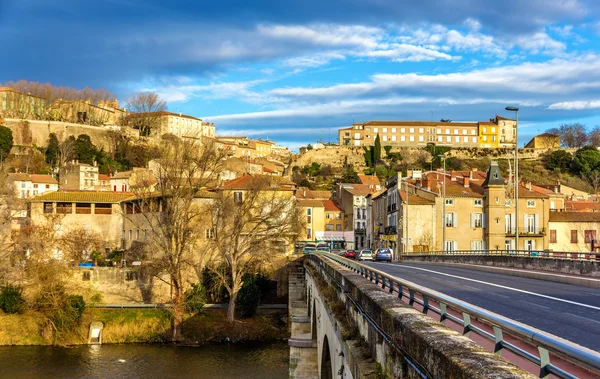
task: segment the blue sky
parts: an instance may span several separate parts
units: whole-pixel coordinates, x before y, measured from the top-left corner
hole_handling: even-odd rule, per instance
[[[168,102],[170,111],[183,112],[215,123],[218,134],[270,138],[294,148],[309,142],[337,140],[337,129],[356,122],[378,119],[484,121],[496,115],[512,116],[503,109],[508,105],[520,107],[520,145],[536,134],[562,123],[580,122],[590,127],[600,124],[600,0],[420,0],[359,0],[223,1],[89,0],[0,0],[0,82],[23,79],[76,87],[104,87],[116,93],[122,101],[139,89],[156,91]]]

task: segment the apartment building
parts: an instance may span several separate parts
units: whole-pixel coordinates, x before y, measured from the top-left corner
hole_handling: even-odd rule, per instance
[[[356,123],[351,127],[338,130],[339,144],[343,146],[373,146],[378,135],[383,146],[424,146],[431,144],[442,146],[459,147],[507,148],[514,147],[516,121],[497,116],[488,122],[436,122],[414,121],[371,121],[364,123]]]
[[[127,114],[127,110],[118,106],[118,101],[99,101],[97,105],[88,100],[68,100],[60,99],[53,102],[48,110],[48,115],[51,120],[99,126],[104,125],[119,125],[122,120]]]
[[[300,238],[301,242],[327,243],[332,250],[341,250],[346,248],[346,232],[344,229],[344,213],[334,200],[310,199],[298,199],[297,204],[304,219],[306,231]]]
[[[600,213],[596,212],[587,212],[551,212],[549,216],[549,222],[548,226],[549,232],[549,249],[558,252],[598,252],[600,249],[600,242],[598,239],[600,227]]]
[[[60,186],[61,190],[93,191],[94,191],[100,183],[98,178],[99,176],[98,168],[96,162],[92,165],[87,164],[76,161],[66,162],[64,166],[60,167],[59,172]]]
[[[35,119],[39,119],[45,115],[47,103],[44,98],[20,92],[10,87],[0,87],[0,116],[7,118]]]
[[[367,202],[366,196],[373,192],[369,185],[357,184],[339,183],[336,189],[336,197],[335,199],[345,214],[344,225],[344,230],[352,231],[351,240],[347,241],[348,248],[358,249],[369,248],[367,237],[367,212],[369,209]]]
[[[17,197],[23,199],[44,194],[45,193],[58,191],[58,181],[50,175],[49,175],[18,173],[8,173],[8,179],[13,185]]]

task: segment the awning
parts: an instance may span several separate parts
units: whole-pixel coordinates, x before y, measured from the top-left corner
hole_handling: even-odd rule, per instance
[[[323,238],[319,238],[316,240],[321,241],[338,242],[342,242],[346,240],[342,237],[325,237]]]

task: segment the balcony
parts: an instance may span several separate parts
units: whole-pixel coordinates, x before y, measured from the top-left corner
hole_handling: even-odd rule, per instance
[[[396,226],[386,226],[384,230],[384,235],[393,235],[397,234],[397,230]]]
[[[362,227],[355,227],[354,232],[360,234],[365,234],[366,232],[366,228]]]
[[[525,227],[520,227],[519,230],[519,236],[534,236],[541,237],[546,235],[546,231],[545,228]],[[505,232],[507,236],[515,236],[516,234],[516,228],[514,227],[510,227],[505,229]]]

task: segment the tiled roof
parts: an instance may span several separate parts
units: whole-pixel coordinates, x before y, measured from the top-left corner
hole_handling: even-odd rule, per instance
[[[507,118],[500,116],[496,115],[496,117],[498,120],[502,120],[515,121],[514,119]]]
[[[405,126],[436,126],[440,125],[455,126],[467,126],[476,127],[478,122],[442,122],[420,121],[370,121],[364,124],[365,125],[373,126],[372,125],[392,126],[396,125]]]
[[[263,166],[262,170],[264,171],[262,172],[275,173],[276,171],[271,169],[267,167],[265,167]]]
[[[106,203],[116,203],[135,197],[132,193],[125,192],[93,191],[61,191],[44,194],[30,199],[31,202],[55,201],[58,202],[83,202]]]
[[[99,174],[98,177],[99,180],[110,180],[110,177],[107,175],[103,174]]]
[[[295,185],[295,183],[281,177],[273,176],[258,175],[254,176],[250,175],[245,175],[238,178],[228,181],[223,184],[223,189],[249,189],[253,183],[257,183],[262,180],[266,181],[269,185],[269,189],[284,190],[292,190]]]
[[[324,191],[310,190],[312,198],[317,199],[326,200],[330,199],[332,195],[330,191]]]
[[[322,203],[324,204],[326,212],[327,211],[337,211],[342,212],[342,209],[338,206],[336,202],[332,200],[323,200]]]
[[[435,204],[435,201],[419,196],[415,194],[409,193],[408,198],[408,202],[409,206],[412,205],[431,205]],[[402,201],[406,201],[406,192],[404,191],[399,190],[399,195]]]
[[[587,212],[600,211],[600,203],[595,202],[591,201],[565,201],[565,208],[567,212],[571,211],[578,212]]]
[[[31,181],[32,183],[51,184],[58,184],[57,180],[50,175],[40,174],[13,173],[9,173],[8,176],[12,181]]]
[[[371,188],[367,185],[363,184],[351,184],[350,186],[346,187],[343,188],[350,193],[355,196],[365,196],[372,192]]]
[[[118,172],[111,177],[111,179],[127,179],[131,177],[133,171],[129,170],[131,171],[128,171]]]
[[[319,200],[311,199],[299,199],[301,200],[297,200],[297,202],[298,206],[303,207],[324,207],[323,201]]]
[[[550,222],[600,222],[600,212],[550,212],[549,219]]]
[[[22,173],[9,173],[8,176],[9,179],[13,181],[30,181],[30,174]]]
[[[371,185],[381,185],[381,183],[378,177],[374,175],[369,175],[359,174],[358,177],[362,184]]]

